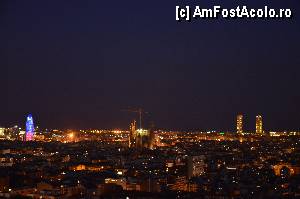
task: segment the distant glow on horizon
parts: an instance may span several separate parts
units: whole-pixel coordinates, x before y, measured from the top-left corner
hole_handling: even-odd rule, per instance
[[[69,136],[71,139],[74,137],[74,133],[70,133]]]

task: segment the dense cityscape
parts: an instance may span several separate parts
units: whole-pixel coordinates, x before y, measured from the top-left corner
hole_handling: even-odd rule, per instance
[[[0,197],[7,198],[221,198],[291,198],[300,197],[300,157],[299,142],[300,132],[267,132],[263,130],[263,116],[256,116],[255,132],[244,132],[243,127],[243,115],[238,115],[236,119],[236,132],[218,132],[214,131],[202,132],[189,132],[167,131],[158,130],[153,125],[148,129],[142,129],[142,123],[133,121],[127,130],[52,130],[35,127],[32,115],[27,115],[25,127],[0,128],[1,143],[0,148],[1,157],[0,184]]]
[[[0,0],[0,188],[0,199],[212,199],[300,199],[300,94],[299,90],[300,58],[299,54],[300,38],[300,0],[273,1],[250,0],[242,1],[176,1],[172,0],[154,1],[97,1],[71,0],[48,1],[36,0],[24,1]]]

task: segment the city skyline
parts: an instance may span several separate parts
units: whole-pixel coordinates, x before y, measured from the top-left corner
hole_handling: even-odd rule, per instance
[[[136,1],[92,1],[74,0],[44,1],[38,0],[22,1],[0,0],[0,198],[23,199],[75,199],[118,199],[164,199],[168,198],[197,199],[279,199],[300,198],[300,94],[299,89],[300,59],[299,55],[300,39],[300,0],[268,1],[257,0],[235,1]]]
[[[153,121],[158,127],[166,129],[222,129],[235,130],[234,119],[238,113],[248,114],[249,121],[245,122],[244,129],[253,129],[254,117],[261,113],[264,117],[264,129],[299,130],[299,98],[297,76],[299,69],[298,48],[300,44],[299,33],[299,1],[264,2],[256,0],[247,2],[247,7],[256,7],[289,8],[293,10],[294,16],[288,19],[254,20],[241,19],[199,20],[189,23],[181,23],[175,20],[175,3],[171,1],[157,2],[150,2],[144,5],[139,2],[120,2],[119,8],[114,14],[116,5],[112,2],[84,2],[76,0],[70,5],[66,1],[49,3],[37,1],[24,2],[2,1],[0,20],[0,56],[1,74],[0,83],[1,95],[0,102],[1,108],[0,125],[10,126],[14,123],[23,124],[23,116],[30,112],[38,116],[38,122],[40,126],[52,128],[126,128],[132,119],[137,119],[134,113],[130,114],[119,111],[128,107],[142,108],[150,113],[145,116],[145,121]],[[237,2],[219,2],[222,7],[237,7]],[[204,8],[214,6],[212,2],[200,2]]]
[[[262,133],[263,133],[264,130],[269,131],[298,131],[298,129],[263,129],[262,125],[262,116],[260,115],[255,116],[255,123],[253,124],[249,124],[248,122],[249,118],[244,114],[239,114],[237,115],[236,116],[236,120],[234,120],[235,124],[234,128],[228,129],[218,129],[214,128],[208,129],[202,129],[198,128],[192,129],[171,129],[173,128],[167,129],[166,128],[154,127],[157,129],[172,130],[193,131],[197,131],[201,130],[205,131],[209,131],[213,130],[222,131],[236,132],[237,134],[241,134],[244,132],[251,132],[259,134],[262,134],[260,133],[258,133],[259,129],[262,129]],[[26,125],[18,124],[12,122],[13,125],[10,126],[0,125],[0,127],[10,127],[17,126],[21,128],[26,130],[28,128],[27,126],[28,122],[28,118],[32,118],[32,114],[30,114],[26,116]],[[116,129],[129,130],[133,127],[132,126],[133,123],[129,123],[131,124],[126,126],[128,127],[123,128],[119,127],[103,128],[99,127],[93,129],[96,129]],[[68,128],[58,128],[48,127],[46,126],[41,128],[46,129],[70,129]],[[145,124],[145,127],[148,128],[152,125],[153,127],[154,125],[153,121],[149,124]],[[252,128],[245,129],[244,126],[246,123],[246,126],[252,126]],[[138,117],[136,118],[133,117],[132,120],[134,120],[135,126]],[[73,128],[73,130],[79,130],[84,128],[77,128]],[[87,127],[89,128],[85,128],[85,129],[92,129],[94,128],[92,127]],[[137,129],[136,126],[135,129]],[[244,119],[246,118],[247,120]]]
[[[245,118],[243,114],[239,114],[236,116],[235,125],[235,130],[221,129],[166,129],[160,128],[155,126],[155,125],[152,121],[150,124],[146,124],[143,129],[139,124],[139,128],[137,128],[137,124],[136,119],[133,119],[131,123],[125,128],[116,127],[110,128],[86,128],[85,130],[92,129],[105,130],[123,130],[131,132],[135,132],[137,130],[142,130],[151,129],[171,131],[201,131],[205,132],[206,131],[208,132],[215,131],[235,133],[238,135],[241,135],[250,133],[258,135],[265,135],[270,133],[271,132],[297,132],[300,130],[291,129],[287,129],[283,130],[279,129],[264,129],[263,119],[262,115],[257,115],[255,118],[255,124],[254,124],[252,129],[248,130],[250,129],[245,130],[244,127],[245,123],[243,119],[248,117],[246,116]],[[32,140],[35,131],[35,127],[34,127],[32,114],[28,114],[26,117],[26,124],[24,125],[14,125],[10,127],[6,126],[1,126],[0,124],[0,128],[6,129],[3,127],[9,128],[13,127],[12,128],[16,127],[20,129],[20,130],[24,129],[26,133],[25,135],[26,139],[24,138],[25,139]],[[42,127],[39,129],[50,129],[48,130],[58,129],[60,128],[57,128]],[[69,130],[71,129],[66,128],[62,128],[59,130]],[[72,130],[83,130],[85,129],[78,129],[74,128]],[[27,134],[29,137],[31,138],[27,138]],[[246,123],[247,125],[247,121],[246,119]],[[38,125],[37,128],[39,128]]]

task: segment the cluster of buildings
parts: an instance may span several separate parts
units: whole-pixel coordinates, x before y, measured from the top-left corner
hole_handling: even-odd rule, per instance
[[[146,148],[153,149],[154,141],[154,130],[155,129],[151,128],[148,130],[140,128],[138,130],[136,127],[136,121],[133,121],[130,125],[130,129],[128,142],[128,146],[131,148],[136,148],[134,147],[141,148],[145,147]]]
[[[237,115],[237,132],[222,132],[218,131],[196,132],[184,132],[155,130],[153,126],[148,129],[138,128],[135,121],[132,122],[128,131],[116,130],[82,130],[78,131],[70,130],[41,130],[34,126],[33,119],[30,114],[26,119],[26,127],[25,131],[16,126],[11,128],[0,128],[0,183],[0,197],[6,198],[21,197],[61,199],[62,198],[150,198],[214,198],[218,199],[231,198],[289,198],[300,197],[300,134],[296,132],[263,132],[262,116],[256,116],[256,133],[245,133],[243,129],[243,115]]]
[[[256,129],[255,133],[258,135],[263,135],[264,133],[263,128],[263,124],[262,117],[261,115],[257,115],[256,117],[256,121],[255,125]],[[243,114],[242,116],[241,114],[237,116],[236,125],[237,134],[242,135],[244,134],[243,125]]]
[[[300,152],[299,147],[300,143],[298,137],[265,137],[259,136],[246,138],[241,141],[237,139],[231,140],[231,136],[223,140],[215,139],[203,139],[201,133],[157,132],[161,138],[161,145],[154,144],[153,149],[146,147],[128,147],[127,142],[114,142],[82,141],[65,143],[61,142],[29,142],[2,140],[0,146],[0,197],[14,197],[19,195],[36,198],[97,198],[101,197],[130,198],[201,198],[207,196],[211,198],[243,198],[251,196],[251,198],[267,198],[300,197]],[[214,134],[210,137],[226,136]]]
[[[135,120],[130,125],[129,130],[81,130],[77,131],[71,130],[52,130],[48,129],[42,130],[37,126],[35,129],[33,117],[30,113],[26,118],[25,130],[17,126],[15,126],[8,128],[0,127],[0,140],[40,141],[50,142],[53,141],[57,141],[65,143],[69,142],[88,141],[111,142],[119,142],[126,143],[131,148],[147,148],[152,149],[156,146],[163,146],[167,144],[160,141],[165,131],[161,131],[155,130],[152,124],[149,129],[144,129],[140,126],[138,129]],[[191,134],[196,139],[217,139],[221,140],[228,139],[246,139],[239,136],[274,136],[278,137],[287,136],[296,136],[300,135],[300,132],[294,131],[289,132],[287,131],[265,131],[263,128],[263,120],[261,115],[256,115],[255,129],[255,133],[244,131],[244,116],[240,114],[236,119],[236,132],[225,131],[185,132],[177,132],[171,131],[171,134],[175,137],[180,134],[185,134],[185,138]],[[227,136],[221,136],[225,134]]]

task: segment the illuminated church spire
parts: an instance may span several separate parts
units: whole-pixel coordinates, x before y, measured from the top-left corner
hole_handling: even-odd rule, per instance
[[[31,141],[33,140],[34,132],[34,126],[33,119],[31,114],[30,113],[27,117],[26,122],[26,136],[25,140],[27,141]]]

